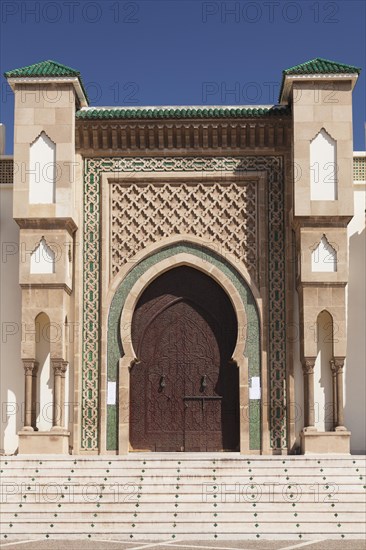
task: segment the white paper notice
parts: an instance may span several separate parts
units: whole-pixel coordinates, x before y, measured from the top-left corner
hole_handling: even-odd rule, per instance
[[[252,399],[260,399],[261,397],[260,378],[258,377],[252,377],[251,380],[251,385],[249,389],[249,398]]]
[[[114,381],[110,381],[108,382],[107,403],[109,405],[115,405],[116,403],[116,382]]]

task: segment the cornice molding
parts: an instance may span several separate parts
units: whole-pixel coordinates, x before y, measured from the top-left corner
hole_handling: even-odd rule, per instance
[[[75,222],[72,218],[14,218],[20,229],[29,229],[52,230],[60,230],[66,229],[71,237],[78,228],[77,224]]]
[[[287,105],[289,100],[290,90],[291,92],[292,84],[296,81],[323,81],[330,82],[328,81],[350,80],[352,84],[352,91],[358,79],[358,75],[354,73],[331,73],[329,74],[309,74],[289,75],[285,75],[284,80],[283,88],[280,99],[280,105]]]
[[[256,120],[250,119],[246,121],[238,120],[187,120],[183,122],[181,120],[136,122],[126,121],[76,121],[76,150],[89,157],[99,155],[108,156],[117,152],[125,154],[129,151],[134,154],[137,150],[146,154],[150,152],[167,152],[180,150],[186,152],[192,150],[211,150],[215,151],[248,150],[252,151],[259,148],[271,151],[288,149],[291,144],[291,130],[292,120],[290,116],[280,117]]]

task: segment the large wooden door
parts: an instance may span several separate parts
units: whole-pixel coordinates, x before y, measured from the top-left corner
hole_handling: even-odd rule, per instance
[[[224,291],[211,278],[192,268],[180,267],[169,271],[154,281],[145,291],[138,302],[133,320],[132,333],[133,344],[139,360],[130,371],[130,441],[134,450],[172,451],[208,451],[237,450],[239,445],[239,403],[238,368],[230,362],[237,335],[237,322],[231,303]]]

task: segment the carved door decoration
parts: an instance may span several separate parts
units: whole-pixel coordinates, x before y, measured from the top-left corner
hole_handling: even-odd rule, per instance
[[[139,361],[131,368],[130,409],[130,439],[132,448],[136,450],[169,451],[208,451],[237,450],[239,445],[239,395],[238,368],[230,361],[237,337],[237,323],[235,314],[229,299],[221,287],[209,277],[194,269],[187,267],[180,267],[171,270],[158,278],[145,290],[137,305],[132,325],[132,339]]]

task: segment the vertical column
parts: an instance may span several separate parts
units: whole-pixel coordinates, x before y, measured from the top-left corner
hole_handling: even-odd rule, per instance
[[[344,425],[344,418],[343,395],[343,375],[344,359],[345,358],[341,357],[334,358],[334,363],[336,374],[337,399],[337,416],[336,431],[341,431],[346,429]]]
[[[332,374],[332,384],[333,406],[333,429],[335,429],[338,423],[337,408],[338,410],[337,393],[337,371],[334,360],[333,358],[330,362],[330,366]]]
[[[65,428],[65,383],[66,373],[68,365],[68,362],[64,361],[64,364],[62,368],[61,375],[61,424],[62,428]]]
[[[62,359],[51,359],[54,376],[54,386],[53,419],[53,425],[52,430],[59,430],[64,428],[63,424],[64,412],[63,414],[64,404],[64,393],[65,385],[64,381],[65,375],[67,368],[68,363]]]
[[[315,425],[314,402],[314,377],[315,357],[308,357],[303,360],[304,386],[304,405],[306,414],[305,415],[305,430],[316,430]]]
[[[35,404],[34,385],[35,387],[34,378],[36,375],[38,368],[38,362],[35,361],[35,359],[23,359],[23,365],[25,377],[25,407],[24,430],[27,431],[34,431],[33,423],[34,425],[34,421],[35,411],[34,413]]]

